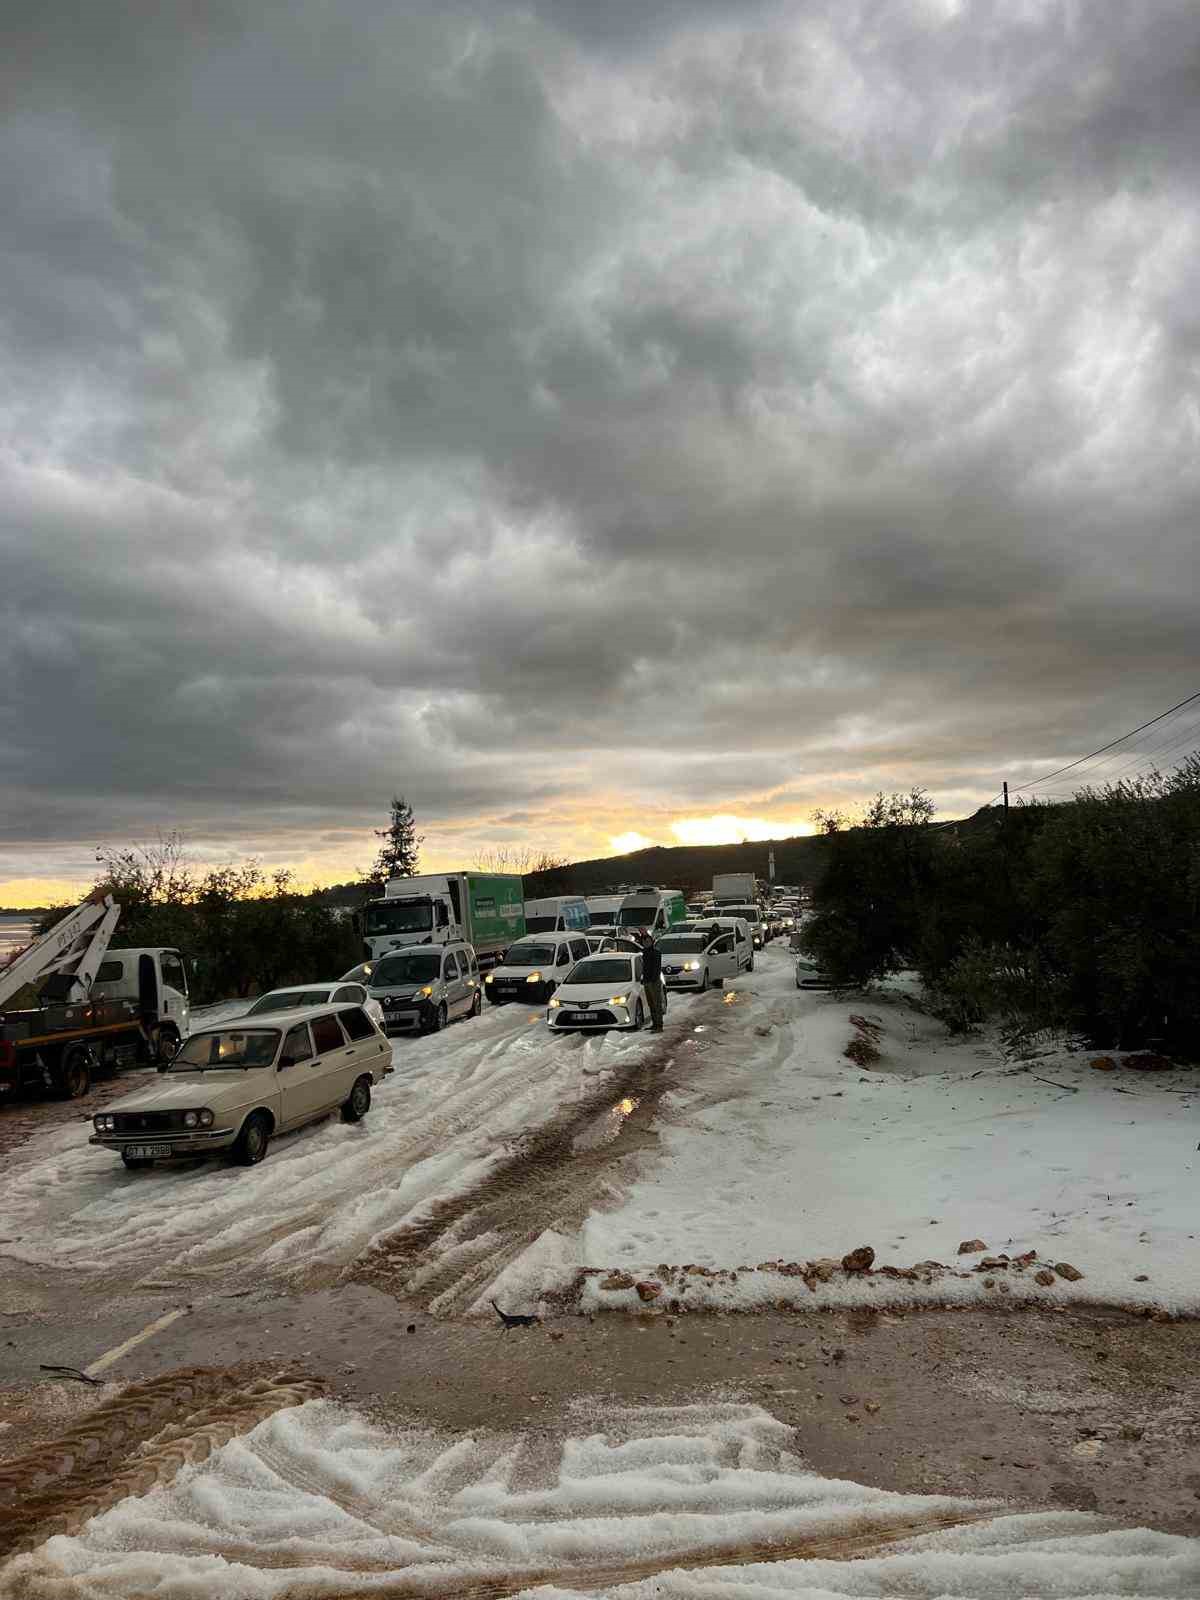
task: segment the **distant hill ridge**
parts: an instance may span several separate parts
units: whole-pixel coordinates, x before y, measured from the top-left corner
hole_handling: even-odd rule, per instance
[[[768,854],[774,847],[777,882],[813,884],[823,871],[827,842],[823,836],[800,836],[785,839],[705,846],[655,846],[628,854],[583,860],[545,873],[525,874],[525,885],[529,895],[578,893],[584,895],[598,894],[617,884],[653,883],[663,887],[692,891],[710,888],[714,873],[752,871],[765,882],[768,877]],[[317,891],[315,897],[329,905],[359,905],[364,899],[363,885],[349,882]]]

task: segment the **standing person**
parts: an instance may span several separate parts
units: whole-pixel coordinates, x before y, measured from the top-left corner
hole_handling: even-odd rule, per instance
[[[643,931],[643,981],[650,1008],[653,1032],[663,1032],[664,999],[661,972],[661,955],[647,931]]]

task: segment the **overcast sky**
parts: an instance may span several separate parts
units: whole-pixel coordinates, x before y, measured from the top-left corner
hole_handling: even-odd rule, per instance
[[[468,865],[489,844],[605,855],[613,840],[717,837],[734,824],[792,832],[814,809],[921,782],[950,816],[1098,745],[1195,689],[1200,411],[1200,10],[1193,1],[941,0],[543,0],[523,6],[394,0],[42,0],[5,9],[0,57],[0,779],[0,902],[37,880],[88,880],[95,846],[180,827],[203,858],[255,851],[329,882],[365,863],[394,788],[416,807],[430,867]]]

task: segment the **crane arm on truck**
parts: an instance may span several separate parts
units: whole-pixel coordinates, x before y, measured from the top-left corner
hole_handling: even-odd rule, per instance
[[[109,895],[96,892],[35,941],[0,973],[0,1009],[27,984],[36,987],[44,980],[58,973],[68,993],[61,998],[86,999],[108,947],[120,916],[120,907]]]

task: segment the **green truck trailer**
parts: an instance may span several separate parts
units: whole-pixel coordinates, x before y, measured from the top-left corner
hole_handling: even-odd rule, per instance
[[[386,883],[384,896],[365,905],[363,917],[364,954],[372,960],[396,950],[420,944],[445,944],[462,939],[474,946],[482,967],[496,964],[508,947],[525,932],[523,881],[519,874],[465,872],[393,878]]]

